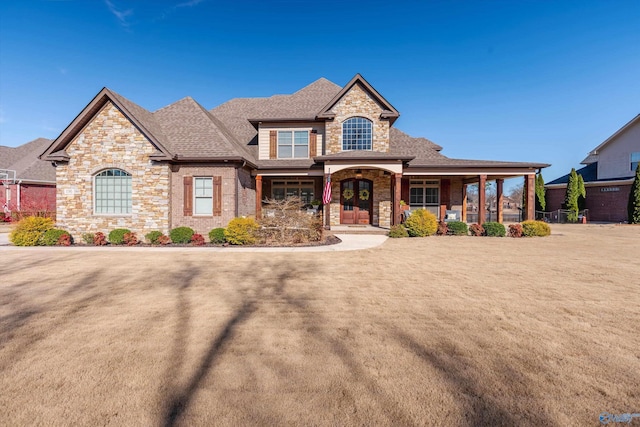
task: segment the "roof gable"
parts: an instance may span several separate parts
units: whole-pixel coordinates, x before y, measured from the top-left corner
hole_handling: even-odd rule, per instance
[[[158,159],[169,159],[173,156],[166,147],[166,139],[160,127],[150,112],[105,87],[90,102],[55,140],[51,143],[40,157],[41,159],[52,160],[59,160],[65,157],[64,151],[69,144],[108,102],[114,104],[126,118],[134,124],[140,131],[159,151],[159,156],[154,156]]]
[[[588,155],[581,163],[587,165],[598,161],[598,155],[602,149],[609,145],[619,136],[635,125],[640,123],[640,114],[638,114],[603,142],[591,151],[590,151]]]
[[[316,117],[323,119],[332,119],[336,116],[331,110],[355,85],[359,85],[367,92],[369,96],[382,106],[383,110],[381,114],[381,118],[390,120],[391,124],[400,116],[399,112],[378,92],[359,74],[356,74],[319,112]]]

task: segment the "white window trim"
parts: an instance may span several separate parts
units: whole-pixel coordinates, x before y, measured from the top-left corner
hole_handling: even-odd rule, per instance
[[[133,211],[133,175],[124,169],[117,167],[109,167],[98,170],[94,173],[92,177],[92,207],[93,215],[100,217],[132,217],[132,212],[128,213],[111,213],[97,212],[97,189],[96,178],[103,172],[109,170],[120,170],[128,174],[130,178],[132,183],[131,196],[131,211]]]
[[[213,176],[194,176],[193,179],[192,201],[193,211],[192,216],[199,217],[213,217],[213,206],[214,196],[213,191],[214,193]],[[203,199],[207,198],[207,199],[211,198],[211,213],[202,214],[196,212],[196,181],[199,179],[206,179],[210,180],[211,184],[211,189],[212,189],[210,197],[197,197]]]
[[[630,155],[630,166],[631,172],[635,172],[636,168],[637,168],[637,164],[636,167],[633,167],[633,163],[637,163],[636,164],[640,163],[640,152],[631,152]],[[636,161],[633,160],[633,156],[635,153],[638,157]]]
[[[340,125],[341,135],[340,139],[340,143],[341,151],[373,151],[374,141],[374,135],[375,131],[374,126],[374,121],[370,118],[363,115],[356,115],[345,118]],[[367,149],[344,149],[344,124],[349,120],[355,118],[362,118],[368,120],[371,124],[371,148]]]
[[[277,159],[282,160],[289,160],[310,159],[310,136],[312,132],[312,128],[280,128],[276,129],[277,134],[276,145]],[[295,157],[295,132],[307,132],[307,153],[306,157]],[[280,132],[291,132],[292,139],[291,141],[292,157],[280,157]]]

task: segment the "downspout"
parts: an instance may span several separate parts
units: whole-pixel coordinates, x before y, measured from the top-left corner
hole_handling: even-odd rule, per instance
[[[17,183],[17,187],[16,200],[17,211],[20,212],[21,210],[21,181],[20,179]]]

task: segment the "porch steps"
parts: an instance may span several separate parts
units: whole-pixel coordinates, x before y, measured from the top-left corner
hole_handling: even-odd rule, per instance
[[[339,225],[337,226],[331,226],[330,232],[334,234],[355,234],[378,235],[387,235],[390,229],[368,225]]]

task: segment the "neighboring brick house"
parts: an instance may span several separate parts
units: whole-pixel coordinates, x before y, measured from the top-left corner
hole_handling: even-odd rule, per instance
[[[496,180],[501,194],[503,179],[524,176],[528,195],[533,202],[535,172],[546,164],[451,159],[440,154],[441,147],[424,138],[413,138],[392,126],[400,113],[360,76],[356,76],[343,88],[323,78],[290,95],[277,95],[266,98],[236,98],[208,111],[188,97],[152,113],[106,88],[102,90],[44,152],[42,158],[56,163],[58,225],[75,234],[126,227],[142,234],[152,230],[166,231],[177,226],[189,226],[204,234],[214,227],[224,227],[233,217],[249,215],[261,216],[264,199],[298,195],[307,203],[321,198],[325,180],[330,177],[333,199],[324,208],[326,226],[341,224],[369,224],[386,227],[401,221],[400,200],[404,200],[414,208],[423,207],[442,217],[448,208],[466,214],[466,184]]]
[[[592,221],[613,222],[624,222],[628,221],[627,204],[636,168],[640,160],[640,113],[593,150],[589,154],[580,164],[587,165],[576,171],[584,180],[586,189],[585,206],[588,211],[588,219]],[[554,211],[562,208],[566,191],[569,173],[546,184],[546,203],[548,211]]]
[[[54,214],[56,210],[55,169],[50,162],[41,160],[38,157],[43,151],[47,147],[51,144],[51,140],[40,138],[17,147],[0,146],[0,205],[2,209],[0,213],[0,218],[5,215],[16,214],[40,214],[45,213]]]

